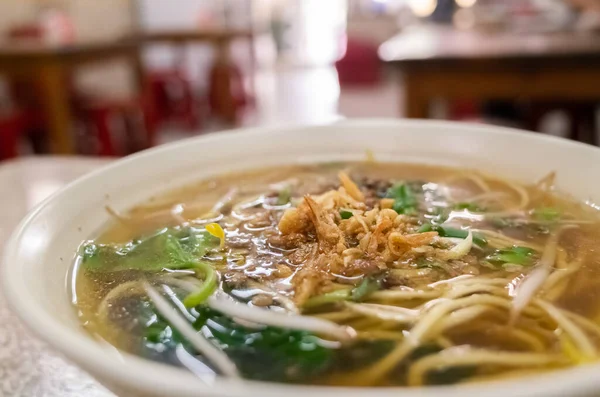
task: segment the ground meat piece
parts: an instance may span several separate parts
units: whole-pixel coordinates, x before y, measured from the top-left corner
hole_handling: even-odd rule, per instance
[[[293,264],[298,265],[302,264],[307,260],[309,256],[314,254],[316,251],[316,245],[313,243],[307,244],[302,245],[297,249],[293,252],[287,256],[288,261]]]
[[[390,181],[388,180],[366,177],[361,180],[359,180],[358,184],[368,191],[373,191],[374,195],[380,198],[384,197],[387,191],[392,185]]]
[[[478,264],[478,260],[476,256],[471,254],[468,254],[461,258],[462,261],[469,265],[470,265],[474,266]]]
[[[263,307],[269,306],[273,303],[273,299],[271,296],[264,294],[257,294],[252,297],[251,301],[253,305]]]
[[[364,178],[357,183],[361,186],[365,197],[364,201],[367,207],[367,208],[371,209],[378,205],[381,198],[384,197],[391,184],[389,181],[376,179],[372,178]]]
[[[385,268],[385,264],[381,260],[368,258],[360,258],[351,261],[344,271],[344,276],[369,275],[380,271]]]
[[[278,264],[276,265],[276,269],[273,274],[273,275],[278,278],[286,278],[292,275],[293,274],[293,270],[288,266],[284,264]]]
[[[288,250],[296,248],[305,244],[313,239],[310,234],[295,233],[291,233],[293,234],[283,235],[279,234],[268,237],[268,244],[274,247]]]
[[[241,272],[231,271],[224,274],[224,282],[226,286],[232,289],[236,289],[244,287],[246,283],[249,278],[248,276]]]
[[[364,202],[365,204],[367,209],[372,209],[377,205],[378,205],[380,198],[378,197],[377,196],[375,192],[368,190],[364,193],[365,198]]]
[[[459,274],[479,274],[479,269],[471,264],[470,264],[463,260],[455,260],[448,262],[448,264],[453,270]]]
[[[400,285],[411,287],[417,287],[432,283],[441,279],[440,272],[432,268],[412,268],[410,269],[397,269],[390,271],[385,280],[386,284],[395,286]]]
[[[247,227],[254,229],[259,228],[263,228],[268,227],[274,225],[276,221],[273,216],[271,211],[264,210],[259,212],[258,212],[250,219],[246,223]]]

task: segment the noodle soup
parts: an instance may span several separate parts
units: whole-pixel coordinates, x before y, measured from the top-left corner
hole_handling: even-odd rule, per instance
[[[109,209],[115,220],[96,240],[83,242],[77,256],[74,301],[82,324],[95,336],[136,355],[186,368],[200,376],[218,375],[288,383],[357,386],[418,386],[467,382],[526,374],[579,365],[595,360],[600,341],[599,308],[597,303],[598,257],[596,252],[598,212],[554,192],[552,173],[535,184],[523,185],[468,170],[415,165],[366,162],[283,167],[217,177],[149,200],[124,215]]]

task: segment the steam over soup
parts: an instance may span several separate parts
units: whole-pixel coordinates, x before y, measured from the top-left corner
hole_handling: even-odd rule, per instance
[[[82,323],[91,333],[125,351],[202,373],[280,382],[356,386],[417,386],[474,381],[581,365],[597,359],[600,335],[598,227],[597,211],[553,193],[553,173],[534,185],[521,185],[468,170],[373,162],[281,167],[219,177],[153,199],[123,215],[111,210],[115,222],[96,240],[83,242],[76,259],[74,299]]]

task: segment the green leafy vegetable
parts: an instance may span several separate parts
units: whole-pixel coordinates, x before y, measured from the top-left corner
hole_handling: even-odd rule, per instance
[[[351,296],[352,300],[357,301],[362,301],[372,293],[382,288],[384,274],[376,276],[368,276],[363,279],[351,292]]]
[[[441,237],[461,238],[464,239],[468,236],[469,230],[455,228],[444,226],[436,226],[435,229]],[[478,233],[473,233],[473,242],[479,246],[483,246],[487,245],[487,241],[484,236]]]
[[[423,257],[420,257],[416,259],[414,263],[415,263],[417,269],[432,268],[440,268],[440,266],[439,262]]]
[[[197,291],[188,295],[184,300],[185,307],[193,307],[202,303],[213,293],[217,286],[217,277],[215,271],[210,264],[201,259],[208,250],[217,246],[220,240],[207,233],[193,228],[172,228],[161,230],[147,238],[136,240],[123,244],[104,244],[88,243],[82,247],[81,252],[82,267],[90,271],[97,272],[117,272],[134,270],[139,271],[158,272],[164,269],[197,269],[204,275],[204,281],[201,288]]]
[[[396,184],[389,188],[386,194],[386,198],[390,198],[394,199],[394,203],[392,207],[398,214],[406,214],[415,213],[417,210],[418,202],[416,197],[413,191],[408,184],[400,183]]]
[[[269,381],[298,382],[315,377],[330,367],[335,350],[325,347],[319,338],[309,332],[287,330],[276,327],[250,328],[240,325],[230,318],[218,312],[205,307],[198,307],[199,316],[193,324],[194,328],[206,335],[212,342],[223,350],[236,365],[244,376],[252,379]],[[172,331],[168,324],[159,318],[156,322],[148,326],[144,336],[150,350],[156,350],[153,345],[160,344],[171,349],[181,343],[189,350],[193,350],[177,333]]]
[[[286,187],[279,191],[276,203],[276,205],[284,205],[289,203],[291,199],[291,189],[290,187]]]
[[[419,233],[421,233],[433,231],[433,227],[431,223],[423,223],[425,224],[421,225],[417,231]]]
[[[502,265],[508,263],[515,264],[523,266],[528,266],[532,264],[535,251],[528,247],[514,246],[509,248],[496,250],[485,258],[487,261],[495,265]]]
[[[357,301],[362,301],[373,292],[381,289],[385,275],[384,273],[378,275],[365,277],[357,286],[351,289],[340,289],[320,295],[312,297],[303,304],[305,308],[315,307],[327,304],[350,300]]]
[[[417,231],[421,233],[423,232],[434,231],[438,232],[438,235],[442,237],[459,238],[465,239],[468,235],[469,231],[464,229],[460,229],[446,226],[431,225],[430,223],[424,223]],[[484,236],[479,233],[473,233],[473,239],[474,243],[480,246],[484,246],[487,245],[487,241]]]
[[[557,209],[552,207],[541,207],[533,210],[532,215],[534,219],[545,222],[555,222],[559,220],[561,216],[561,212]]]
[[[340,215],[342,219],[348,219],[352,217],[353,215],[353,213],[351,211],[342,209],[341,211],[340,209]]]
[[[352,290],[348,289],[340,289],[320,295],[309,298],[303,305],[306,308],[315,307],[327,304],[348,300],[352,297]]]
[[[430,215],[432,215],[431,219],[430,217],[430,222],[433,224],[441,225],[442,224],[448,219],[451,211],[447,208],[441,207],[435,207],[434,209],[430,211]]]
[[[161,230],[146,238],[131,241],[124,244],[98,244],[93,242],[87,243],[81,248],[80,253],[83,268],[94,272],[115,272],[133,270],[155,272],[164,269],[181,269],[195,267],[198,259],[205,255],[207,251],[218,245],[218,240],[207,233],[193,228],[172,228]]]

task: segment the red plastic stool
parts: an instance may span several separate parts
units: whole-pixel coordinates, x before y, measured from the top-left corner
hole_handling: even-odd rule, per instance
[[[212,111],[216,116],[221,118],[230,123],[238,123],[243,110],[250,102],[249,98],[244,87],[242,74],[239,68],[232,63],[224,62],[216,62],[212,67],[210,72],[209,103]]]
[[[373,85],[381,82],[381,64],[377,52],[377,46],[370,42],[354,38],[348,38],[346,49],[344,56],[336,62],[336,67],[340,84]]]
[[[19,112],[10,112],[12,113],[0,117],[0,160],[3,160],[16,157],[18,156],[18,141],[23,132],[25,125],[25,121],[23,115]]]
[[[480,107],[478,103],[474,101],[464,100],[456,100],[449,104],[449,119],[452,120],[464,121],[471,120],[478,120],[481,116],[481,111]]]
[[[177,69],[156,71],[150,73],[148,77],[154,107],[156,110],[156,123],[159,124],[169,121],[177,122],[192,131],[200,128],[200,104],[193,92],[191,83],[185,78],[184,73]]]
[[[38,133],[43,127],[43,117],[39,112],[31,110],[16,110],[5,114],[0,114],[0,160],[18,157],[19,155],[18,149],[20,140],[25,134],[33,141],[40,138]],[[33,146],[36,146],[35,142],[32,142]]]
[[[80,116],[85,126],[85,139],[93,139],[92,145],[84,140],[80,145],[83,152],[96,154],[102,156],[113,156],[124,155],[153,146],[155,142],[155,124],[153,110],[147,103],[146,95],[140,96],[142,97],[123,100],[92,100],[82,106],[79,110]],[[121,122],[121,132],[117,127],[117,122]]]

